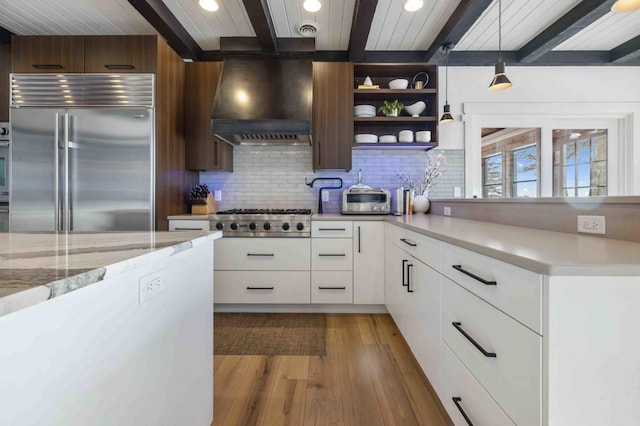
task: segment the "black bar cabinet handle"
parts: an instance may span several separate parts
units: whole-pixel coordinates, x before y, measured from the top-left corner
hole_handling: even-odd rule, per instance
[[[319,228],[319,231],[346,231],[346,228]]]
[[[407,263],[407,292],[411,293],[415,292],[411,289],[411,275],[410,271],[412,267],[413,268],[414,265],[409,263],[408,265]]]
[[[321,257],[344,257],[347,255],[344,253],[338,253],[334,254],[328,253],[321,253],[317,255]]]
[[[247,256],[260,257],[272,257],[275,255],[272,253],[247,253]]]
[[[358,253],[361,253],[361,228],[362,227],[358,226]]]
[[[196,231],[200,231],[203,229],[201,228],[189,228],[177,227],[173,229],[177,231],[179,230],[181,231],[185,230]]]
[[[63,65],[57,64],[32,64],[33,67],[37,69],[63,69],[64,67]]]
[[[117,70],[130,70],[136,68],[132,65],[128,64],[105,64],[104,67],[108,69]]]
[[[321,290],[346,290],[346,286],[319,286],[318,288]]]
[[[462,323],[460,322],[452,322],[452,325],[470,342],[481,352],[482,352],[485,357],[489,357],[493,358],[497,357],[496,353],[487,351],[478,343],[463,329],[462,328]]]
[[[402,285],[404,286],[408,286],[408,283],[404,282],[406,281],[406,275],[405,271],[406,269],[406,265],[408,262],[408,260],[404,259],[402,261]]]
[[[408,239],[402,238],[399,240],[406,244],[412,247],[416,247],[417,245],[417,244],[407,240]]]
[[[274,288],[273,286],[269,287],[263,287],[247,286],[246,289],[249,290],[273,290]]]
[[[473,423],[472,423],[462,407],[460,403],[462,402],[462,398],[458,397],[452,397],[452,399],[454,403],[465,420],[469,426],[473,426]]]
[[[497,281],[492,281],[486,280],[464,269],[463,269],[461,265],[452,265],[452,269],[453,268],[466,275],[469,276],[486,285],[497,285]]]

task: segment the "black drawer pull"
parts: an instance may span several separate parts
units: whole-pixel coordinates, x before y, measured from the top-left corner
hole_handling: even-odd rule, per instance
[[[336,286],[337,287],[329,286],[319,286],[318,289],[323,290],[346,290],[346,286],[340,286],[342,287]]]
[[[489,357],[493,358],[497,357],[496,353],[486,351],[483,347],[479,344],[461,327],[462,323],[460,322],[452,322],[452,325],[469,341],[481,352],[482,352],[485,357]]]
[[[130,70],[136,68],[132,65],[128,64],[105,64],[104,67],[108,69],[115,70]]]
[[[411,293],[415,292],[411,289],[411,267],[412,269],[414,265],[412,264],[407,264],[407,292]]]
[[[452,397],[452,399],[454,403],[457,407],[459,411],[469,426],[473,426],[473,424],[463,409],[460,403],[462,402],[462,398],[458,397]]]
[[[184,231],[188,230],[193,231],[201,231],[204,229],[200,228],[189,228],[177,227],[173,229],[177,231]]]
[[[261,287],[247,286],[246,289],[249,290],[273,290],[274,288],[273,286],[269,287]]]
[[[408,286],[408,284],[406,281],[407,278],[406,277],[407,275],[405,271],[407,271],[408,273],[406,266],[408,262],[408,260],[404,259],[402,261],[402,285],[404,286]]]
[[[339,253],[335,254],[327,253],[321,253],[317,255],[321,257],[344,257],[347,255],[344,253]]]
[[[486,285],[497,285],[497,281],[489,281],[482,278],[470,272],[463,269],[461,265],[452,265],[452,267],[460,272],[477,280]]]
[[[317,230],[322,231],[346,231],[346,228],[320,228]]]
[[[64,67],[63,65],[57,64],[32,64],[33,67],[37,69],[63,69]]]
[[[258,257],[272,257],[275,255],[272,253],[247,253],[247,256]]]
[[[412,247],[416,247],[417,245],[417,244],[407,240],[408,239],[402,238],[399,240],[406,244]]]

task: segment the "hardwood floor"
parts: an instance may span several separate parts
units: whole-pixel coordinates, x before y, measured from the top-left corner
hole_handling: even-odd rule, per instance
[[[431,388],[390,316],[379,314],[327,314],[326,356],[216,355],[214,361],[214,425],[226,426],[245,425],[263,425],[267,426],[288,425],[298,426],[318,425],[376,426],[381,425],[421,425],[436,426],[453,424],[442,410]]]

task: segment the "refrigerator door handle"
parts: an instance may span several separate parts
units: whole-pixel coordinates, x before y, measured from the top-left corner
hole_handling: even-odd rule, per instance
[[[64,125],[65,129],[64,136],[64,189],[63,212],[63,231],[70,231],[71,218],[69,192],[69,136],[70,128],[69,113],[65,113],[64,120]]]
[[[60,214],[59,173],[59,138],[59,131],[60,133],[59,124],[59,113],[55,113],[55,118],[54,146],[54,205],[55,203],[54,212],[54,221],[56,230],[60,230]]]

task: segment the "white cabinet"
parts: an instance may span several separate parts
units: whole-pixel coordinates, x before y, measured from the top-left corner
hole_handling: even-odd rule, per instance
[[[169,219],[168,230],[171,231],[210,231],[210,221],[207,219]]]
[[[353,260],[352,221],[313,221],[312,225],[311,252],[311,303],[353,304]]]
[[[385,264],[384,260],[385,252],[384,248],[385,242],[385,224],[380,221],[354,221],[353,226],[353,304],[384,304],[385,292],[384,288]]]

